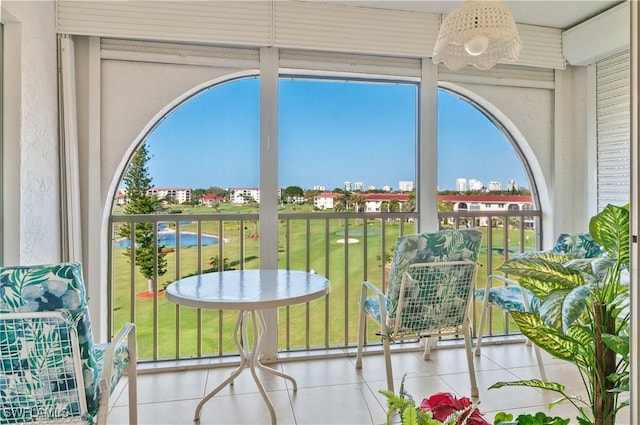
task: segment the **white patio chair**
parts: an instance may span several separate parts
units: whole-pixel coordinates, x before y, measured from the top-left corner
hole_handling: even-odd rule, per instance
[[[135,326],[130,323],[125,325],[110,344],[94,344],[80,263],[62,263],[53,265],[0,268],[0,386],[0,424],[22,424],[31,422],[101,424],[107,423],[110,394],[126,370],[128,376],[129,398],[129,424],[137,424],[136,346]]]
[[[365,331],[366,316],[372,317],[380,328],[380,335],[384,350],[388,391],[394,391],[390,343],[425,338],[424,358],[429,359],[431,346],[429,337],[455,334],[464,336],[471,387],[471,396],[478,396],[473,359],[468,312],[475,284],[478,252],[483,233],[472,229],[462,229],[412,235],[399,238],[395,249],[391,269],[388,294],[384,294],[370,282],[363,282],[360,300],[359,330],[356,368],[361,368]],[[367,296],[371,290],[373,297]]]

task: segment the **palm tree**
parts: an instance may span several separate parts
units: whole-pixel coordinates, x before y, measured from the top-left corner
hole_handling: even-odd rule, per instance
[[[366,198],[361,194],[355,194],[357,195],[352,195],[351,200],[352,203],[354,207],[354,211],[356,212],[360,212],[361,206],[364,211],[364,207],[366,203]]]

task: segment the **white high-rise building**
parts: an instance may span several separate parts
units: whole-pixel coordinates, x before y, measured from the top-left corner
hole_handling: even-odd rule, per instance
[[[517,190],[519,190],[519,186],[518,182],[515,179],[509,180],[507,188],[508,191]]]
[[[321,191],[325,191],[326,190],[324,185],[317,185],[313,187],[313,190]]]
[[[348,181],[344,181],[346,182],[343,182],[343,187],[345,191],[351,191],[352,189],[352,183]]]
[[[414,182],[412,181],[399,181],[398,186],[399,190],[402,192],[411,192],[414,188]]]
[[[484,186],[482,182],[478,180],[474,179],[469,179],[468,184],[468,189],[471,191],[480,191],[482,190]]]
[[[488,184],[487,189],[490,191],[501,191],[501,183],[497,181],[490,181]]]
[[[460,178],[456,179],[456,191],[460,192],[464,192],[467,191],[467,180],[464,178]]]
[[[387,185],[386,185],[382,187],[382,190],[386,192],[391,192],[391,187]]]
[[[363,191],[364,185],[364,183],[362,182],[353,182],[352,185],[352,191]]]

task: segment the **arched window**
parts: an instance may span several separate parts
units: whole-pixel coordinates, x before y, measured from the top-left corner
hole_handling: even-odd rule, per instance
[[[528,167],[514,141],[488,112],[470,99],[449,89],[440,88],[438,96],[438,182],[440,190],[460,190],[460,184],[465,185],[463,190],[481,193],[487,192],[534,193],[534,184],[529,177]]]

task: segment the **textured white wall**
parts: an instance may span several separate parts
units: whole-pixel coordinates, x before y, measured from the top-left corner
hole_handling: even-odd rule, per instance
[[[233,69],[169,64],[165,64],[110,60],[104,60],[102,64],[102,116],[101,145],[102,169],[101,186],[106,208],[110,211],[115,190],[133,150],[144,135],[157,121],[173,107],[177,105],[187,93],[192,93],[195,88],[208,85],[225,75],[232,75],[238,71]]]
[[[32,264],[56,262],[60,260],[60,224],[58,147],[55,6],[52,1],[2,1],[3,22],[8,29],[6,42],[15,50],[11,61],[4,61],[8,74],[17,69],[19,73],[18,87],[13,87],[5,101],[14,112],[16,119],[7,123],[15,137],[4,141],[7,145],[4,161],[19,165],[19,172],[12,176],[11,183],[15,197],[5,200],[5,216],[12,225],[17,225],[19,229],[11,228],[9,234],[20,239],[9,242],[16,249],[5,250],[5,264]]]

